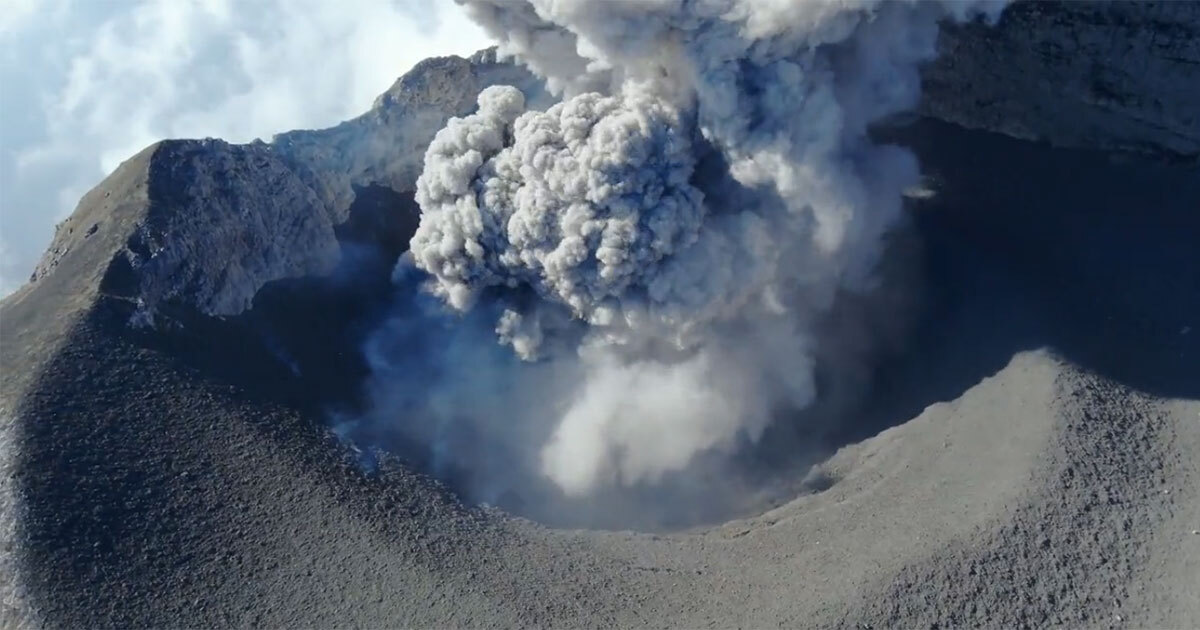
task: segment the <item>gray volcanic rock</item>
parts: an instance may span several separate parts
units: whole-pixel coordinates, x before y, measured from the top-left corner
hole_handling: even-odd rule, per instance
[[[873,404],[828,449],[834,454],[816,470],[828,486],[761,514],[680,533],[556,531],[492,509],[469,506],[397,457],[381,455],[369,474],[325,426],[332,395],[320,383],[362,375],[353,330],[370,325],[394,255],[412,226],[411,192],[424,146],[450,115],[466,113],[483,85],[514,82],[536,100],[542,88],[526,72],[484,55],[426,61],[400,80],[366,115],[328,130],[283,133],[272,142],[162,141],[131,158],[79,202],[29,284],[0,305],[0,626],[96,627],[799,626],[848,628],[930,626],[1190,627],[1200,619],[1195,577],[1200,561],[1200,374],[1200,259],[1200,181],[1193,166],[1050,148],[928,121],[887,132],[916,151],[938,189],[909,208],[931,290],[911,351],[881,367]],[[1118,78],[1118,95],[1144,89],[1157,96],[1098,106],[1081,83],[1066,80],[1080,59],[1022,45],[1058,34],[1092,52],[1099,33],[1131,37],[1159,56],[1153,12],[1115,4],[1111,14],[1134,22],[1107,31],[1097,4],[1017,5],[991,41],[971,26],[944,39],[954,56],[930,67],[924,111],[967,125],[1067,144],[1194,155],[1188,92],[1133,71],[1121,54],[1090,60]],[[1003,63],[993,44],[1034,64],[990,82],[974,80]],[[395,232],[375,264],[356,258],[379,230]],[[349,259],[370,278],[358,284],[341,276]],[[1187,63],[1173,67],[1180,82],[1195,76]]]
[[[274,280],[326,275],[334,270],[342,251],[334,229],[348,221],[359,190],[375,187],[399,194],[413,191],[426,146],[449,117],[471,112],[478,92],[489,85],[501,83],[521,86],[533,101],[543,97],[540,84],[525,70],[495,61],[494,52],[484,51],[468,59],[447,57],[424,60],[382,95],[368,113],[324,131],[292,131],[277,136],[272,143],[234,145],[218,140],[166,140],[146,149],[90,192],[71,217],[57,227],[55,237],[30,279],[39,283],[76,250],[98,241],[111,246],[106,235],[129,231],[118,255],[105,265],[110,282],[107,290],[142,304],[137,320],[148,324],[164,299],[190,305],[207,315],[231,316],[247,310],[260,287]],[[112,198],[114,180],[144,177],[144,187],[132,199],[122,194]]]
[[[458,57],[440,57],[422,61],[377,99],[371,110],[359,117],[328,129],[315,131],[299,130],[276,135],[271,147],[308,182],[328,206],[335,224],[344,221],[354,195],[354,188],[375,185],[398,191],[412,191],[422,168],[425,149],[449,117],[466,115],[474,110],[478,93],[490,85],[512,85],[521,89],[532,103],[545,102],[546,96],[539,80],[522,68],[496,60],[495,50],[490,48],[465,59]]]
[[[108,246],[109,234],[126,234],[121,249],[108,265],[104,290],[139,302],[139,317],[151,322],[158,304],[168,299],[190,303],[209,315],[231,315],[245,310],[262,283],[274,279],[327,273],[337,261],[338,249],[329,217],[313,191],[264,144],[237,145],[211,140],[170,140],[157,143],[127,163],[90,194],[98,203],[82,203],[74,215],[59,226],[51,246],[33,274],[36,281],[54,272],[67,257],[83,255],[78,249]],[[145,168],[145,184],[133,204],[125,196],[112,197],[111,182],[130,176],[125,172]]]
[[[995,28],[980,24],[945,24],[939,40],[940,57],[923,71],[922,114],[962,125],[1065,146],[1129,150],[1195,158],[1200,155],[1200,2],[1166,0],[1155,2],[1022,2],[1007,8]]]
[[[436,483],[388,456],[368,475],[323,427],[324,412],[305,403],[306,381],[266,348],[246,319],[194,317],[164,331],[128,327],[135,304],[68,280],[86,276],[83,257],[64,256],[54,273],[1,305],[3,485],[8,514],[4,621],[58,627],[313,626],[830,627],[953,626],[1189,627],[1200,613],[1194,588],[1200,477],[1196,324],[1200,187],[1193,170],[1046,148],[923,122],[905,138],[942,186],[912,207],[932,292],[911,353],[881,368],[878,405],[847,429],[846,444],[819,468],[828,486],[760,515],[681,533],[556,531],[492,510],[465,507]],[[322,320],[305,331],[323,337],[339,322]],[[144,181],[133,177],[123,189],[136,198]],[[294,301],[281,320],[307,311]]]

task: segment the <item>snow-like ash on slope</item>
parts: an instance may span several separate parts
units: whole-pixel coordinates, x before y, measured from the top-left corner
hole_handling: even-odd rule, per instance
[[[792,2],[737,0],[686,1],[464,0],[472,15],[501,41],[501,49],[543,76],[564,100],[545,112],[527,111],[520,91],[498,86],[482,92],[477,113],[448,123],[429,147],[417,194],[423,218],[411,245],[413,264],[433,276],[427,287],[453,309],[493,316],[497,338],[524,359],[552,365],[557,378],[546,378],[544,369],[521,372],[494,401],[505,411],[480,419],[475,385],[444,382],[454,403],[435,414],[443,422],[487,425],[487,433],[511,432],[537,444],[536,466],[570,496],[607,486],[650,482],[687,467],[697,454],[757,440],[776,414],[805,407],[820,395],[813,376],[821,340],[813,332],[840,294],[869,292],[885,234],[900,215],[901,191],[918,177],[914,159],[901,149],[871,144],[867,124],[916,105],[919,63],[933,56],[938,20],[999,13],[999,3]],[[474,370],[493,364],[466,359]]]

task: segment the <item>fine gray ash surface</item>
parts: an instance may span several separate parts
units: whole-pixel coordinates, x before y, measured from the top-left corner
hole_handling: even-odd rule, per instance
[[[934,343],[881,369],[876,410],[847,427],[842,447],[819,467],[828,486],[758,515],[675,533],[551,529],[501,512],[464,506],[445,487],[389,458],[371,475],[323,428],[320,402],[338,392],[313,392],[262,341],[262,326],[275,322],[285,345],[311,352],[314,365],[339,349],[296,345],[287,335],[287,303],[322,309],[321,285],[272,285],[244,316],[221,318],[168,308],[171,326],[139,329],[126,325],[137,307],[100,276],[140,198],[153,150],[133,159],[102,185],[109,196],[86,199],[79,214],[106,202],[100,229],[50,274],[3,303],[6,488],[18,500],[9,552],[15,563],[7,622],[40,621],[52,627],[345,626],[711,626],[946,627],[983,626],[1192,627],[1200,620],[1200,595],[1192,586],[1200,569],[1200,402],[1200,256],[1200,178],[1194,165],[1173,166],[1040,146],[926,121],[895,132],[919,154],[937,193],[910,208],[923,248],[930,303],[914,335]]]
[[[879,133],[916,151],[933,192],[908,200],[908,235],[919,241],[920,311],[904,350],[878,366],[868,402],[817,445],[819,463],[767,449],[769,498],[718,514],[689,514],[657,532],[620,518],[606,531],[550,527],[506,511],[465,504],[451,487],[422,473],[402,447],[366,472],[361,456],[329,431],[330,409],[355,409],[367,370],[358,349],[387,306],[388,271],[417,223],[412,193],[424,149],[449,116],[469,113],[482,87],[516,84],[531,102],[546,98],[536,78],[490,54],[427,60],[397,82],[364,116],[327,130],[288,132],[267,143],[164,141],[133,157],[87,195],[57,235],[31,283],[0,303],[0,627],[378,627],[543,626],[702,627],[1199,627],[1200,623],[1200,300],[1200,175],[1195,81],[1200,4],[1183,2],[1039,3],[1014,4],[994,28],[976,24],[944,30],[940,59],[924,69],[920,114],[1027,139],[1021,141],[926,120]],[[1098,150],[1059,150],[1033,141]]]

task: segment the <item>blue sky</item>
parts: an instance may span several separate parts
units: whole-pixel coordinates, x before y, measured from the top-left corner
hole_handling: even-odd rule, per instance
[[[321,128],[365,112],[374,98],[416,62],[431,55],[468,54],[489,44],[486,38],[451,0],[0,0],[0,295],[6,295],[24,283],[53,234],[53,226],[71,213],[80,196],[133,153],[163,137],[219,137],[240,143],[295,128]]]

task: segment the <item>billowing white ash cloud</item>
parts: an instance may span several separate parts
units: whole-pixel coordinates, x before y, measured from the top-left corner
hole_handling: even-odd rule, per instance
[[[690,135],[673,106],[655,99],[607,97],[594,93],[583,94],[540,112],[524,113],[524,96],[513,87],[490,87],[480,94],[477,114],[451,121],[430,146],[416,191],[423,219],[410,247],[417,265],[438,278],[432,288],[456,309],[469,309],[483,290],[491,286],[532,287],[544,302],[561,307],[566,314],[613,333],[643,333],[653,323],[656,335],[679,331],[683,319],[699,319],[716,290],[703,294],[711,280],[689,276],[712,269],[709,260],[689,268],[705,218],[703,193],[691,183],[695,160]],[[501,329],[524,358],[536,358],[542,342],[538,324],[516,311],[507,312]],[[629,322],[634,307],[657,321]]]
[[[733,450],[758,439],[776,416],[808,406],[821,395],[814,377],[825,341],[815,332],[841,295],[870,293],[884,237],[900,216],[902,190],[916,182],[918,167],[909,152],[869,141],[867,125],[915,105],[919,94],[918,65],[934,55],[938,20],[998,15],[1000,3],[734,0],[461,0],[507,53],[542,76],[562,100],[545,111],[528,111],[520,91],[496,86],[479,94],[477,113],[450,122],[429,146],[416,196],[423,214],[407,262],[429,274],[427,289],[452,310],[490,318],[497,341],[523,360],[543,366],[487,395],[507,413],[471,420],[479,391],[446,383],[461,408],[438,413],[439,422],[491,423],[489,432],[519,434],[531,466],[572,497],[608,487],[651,483],[687,467],[699,454]]]

